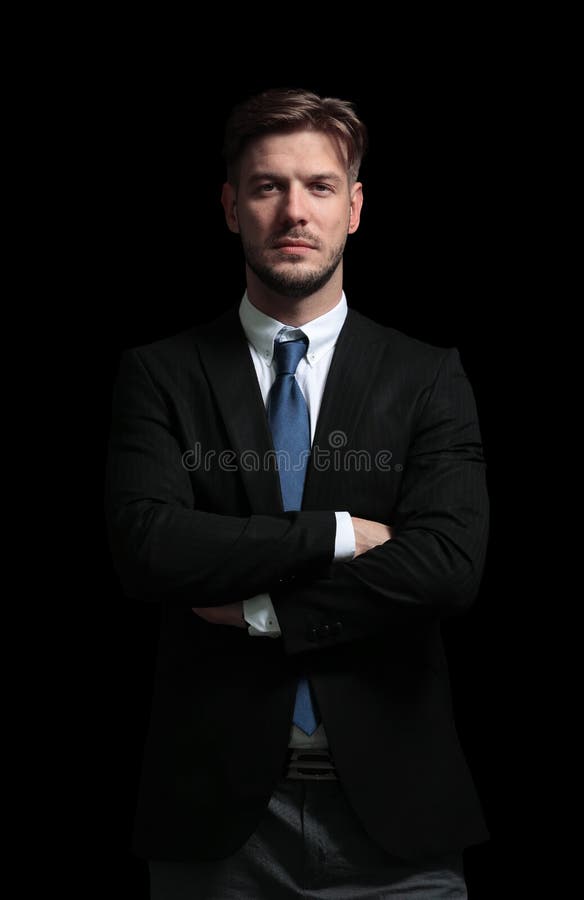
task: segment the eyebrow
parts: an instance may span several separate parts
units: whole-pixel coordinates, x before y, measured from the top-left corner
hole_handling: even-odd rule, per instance
[[[249,176],[249,182],[266,181],[277,181],[287,180],[286,177],[274,172],[258,172]],[[336,183],[341,183],[343,179],[337,174],[333,172],[327,172],[310,175],[307,180],[311,182],[324,182],[328,181]]]

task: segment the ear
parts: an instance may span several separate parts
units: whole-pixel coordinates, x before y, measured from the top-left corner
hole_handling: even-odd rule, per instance
[[[237,216],[237,210],[236,195],[234,187],[227,181],[223,186],[221,198],[221,202],[223,206],[227,225],[230,230],[235,233],[239,233],[239,226]]]
[[[363,196],[362,183],[356,182],[353,186],[351,193],[350,218],[349,222],[348,233],[351,234],[355,232],[359,228],[361,211],[363,204]]]

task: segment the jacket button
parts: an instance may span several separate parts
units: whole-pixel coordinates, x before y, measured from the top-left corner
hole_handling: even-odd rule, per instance
[[[289,575],[280,577],[278,580],[280,584],[286,584],[290,583],[295,580],[295,575],[291,574]]]
[[[332,626],[331,624],[330,630],[332,634],[337,635],[341,633],[343,628],[343,627],[342,623],[337,621]]]
[[[311,641],[315,642],[319,640],[319,636],[317,626],[312,626],[308,632],[308,639]]]

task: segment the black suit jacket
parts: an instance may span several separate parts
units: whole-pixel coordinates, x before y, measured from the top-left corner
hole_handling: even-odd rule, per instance
[[[453,722],[448,672],[440,632],[440,617],[465,611],[476,595],[484,562],[488,525],[484,462],[473,394],[456,350],[436,348],[381,326],[350,310],[336,345],[324,393],[300,512],[283,512],[277,472],[270,463],[271,439],[261,394],[236,308],[213,323],[124,353],[115,389],[106,504],[113,558],[127,594],[160,603],[161,622],[151,719],[145,749],[133,845],[139,857],[163,859],[221,858],[234,852],[254,831],[283,770],[299,673],[310,676],[342,785],[356,813],[373,839],[393,854],[412,859],[458,849],[487,838],[484,820]],[[282,629],[281,639],[250,637],[246,629],[208,624],[190,610],[192,606],[214,606],[248,598],[268,590]],[[394,539],[350,562],[334,563],[335,509],[393,525]]]

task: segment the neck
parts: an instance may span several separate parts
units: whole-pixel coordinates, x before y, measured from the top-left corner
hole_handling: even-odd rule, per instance
[[[284,324],[299,327],[319,317],[334,308],[339,302],[342,292],[342,262],[328,283],[318,291],[302,299],[286,297],[273,291],[265,286],[247,266],[247,293],[251,304],[265,314]]]

